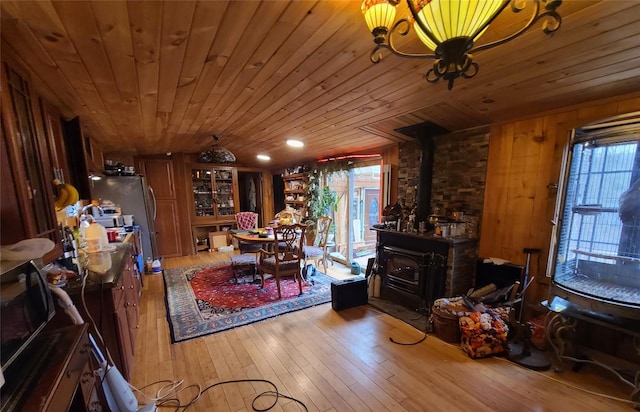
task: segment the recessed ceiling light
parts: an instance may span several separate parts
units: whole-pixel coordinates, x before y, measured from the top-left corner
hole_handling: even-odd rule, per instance
[[[304,143],[302,141],[290,139],[285,142],[290,146],[295,147],[303,147],[304,145]]]
[[[266,161],[271,160],[270,156],[261,154],[258,154],[257,157],[259,160],[263,160]]]

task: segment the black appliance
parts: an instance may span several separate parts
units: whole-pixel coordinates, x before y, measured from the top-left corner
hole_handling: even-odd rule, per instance
[[[444,253],[430,252],[420,252],[392,246],[381,246],[379,250],[379,270],[382,277],[381,298],[396,302],[412,309],[429,309],[437,298],[443,297],[445,293],[445,285],[447,266],[447,256],[446,251],[448,246],[444,245]]]
[[[0,353],[2,372],[6,371],[16,359],[52,318],[55,314],[54,303],[45,277],[40,271],[36,263],[32,260],[27,262],[17,261],[1,261],[0,266],[1,270],[0,283],[0,335],[1,344]],[[15,367],[21,367],[17,363]]]

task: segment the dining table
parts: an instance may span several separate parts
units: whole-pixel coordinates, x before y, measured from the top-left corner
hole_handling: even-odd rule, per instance
[[[230,234],[239,241],[247,242],[256,244],[262,244],[264,249],[269,252],[273,251],[273,246],[275,237],[272,231],[271,234],[267,234],[267,228],[254,228],[256,229],[242,230],[231,230]],[[303,275],[303,280],[307,281],[306,280],[306,276]]]
[[[274,238],[273,234],[269,235],[265,234],[267,233],[265,228],[255,228],[257,229],[245,230],[232,230],[231,235],[239,241],[267,245],[267,246],[273,242]]]

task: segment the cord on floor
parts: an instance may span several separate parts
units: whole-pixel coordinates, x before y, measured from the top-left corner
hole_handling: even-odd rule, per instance
[[[412,345],[416,345],[424,341],[427,337],[427,333],[425,332],[423,337],[417,341],[413,342],[409,342],[407,343],[403,342],[399,342],[395,340],[391,337],[389,339],[392,343],[400,345],[405,345],[407,346]]]
[[[624,399],[614,396],[592,391],[575,385],[567,381],[557,379],[547,374],[542,373],[534,370],[528,369],[528,370],[558,383],[563,384],[574,389],[593,395],[620,402],[630,404],[636,408],[640,408],[640,403],[630,399]],[[505,358],[498,357],[496,358],[507,362],[512,362]]]
[[[273,382],[263,379],[241,379],[237,380],[230,380],[218,382],[201,389],[200,385],[196,384],[189,385],[177,391],[175,390],[181,385],[183,381],[176,382],[164,380],[149,384],[140,389],[145,389],[157,383],[168,383],[158,390],[156,398],[145,395],[141,390],[135,389],[148,400],[153,400],[157,408],[162,407],[175,407],[175,412],[181,412],[185,411],[197,402],[205,392],[218,386],[227,384],[244,383],[265,383],[272,387],[272,390],[267,390],[256,395],[252,402],[252,407],[255,412],[265,412],[274,408],[277,404],[280,398],[288,399],[300,405],[301,409],[308,412],[307,406],[301,401],[293,397],[280,393],[277,387]],[[191,388],[196,388],[196,393],[188,402],[183,403],[179,400],[178,395]],[[257,405],[258,400],[265,397],[274,397],[273,401],[267,407],[259,408]],[[160,392],[174,391],[175,392],[162,394]]]

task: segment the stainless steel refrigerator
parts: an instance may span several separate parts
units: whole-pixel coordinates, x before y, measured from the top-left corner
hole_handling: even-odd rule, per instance
[[[152,188],[148,185],[144,176],[135,175],[137,176],[114,176],[104,177],[100,180],[94,181],[91,190],[92,198],[101,202],[107,200],[112,201],[115,205],[120,207],[123,215],[133,215],[134,225],[140,226],[140,233],[143,253],[142,262],[146,261],[149,257],[153,259],[159,258],[158,254],[155,225],[156,209],[156,205],[155,196]]]

